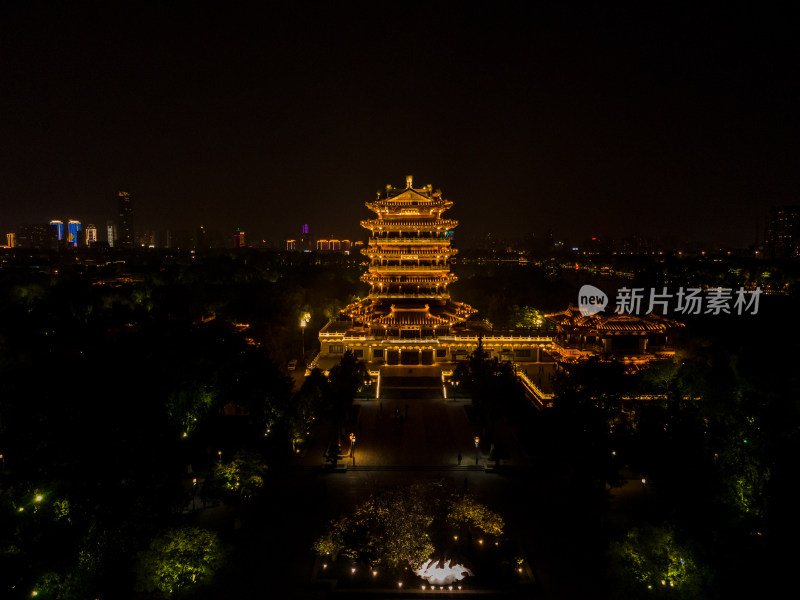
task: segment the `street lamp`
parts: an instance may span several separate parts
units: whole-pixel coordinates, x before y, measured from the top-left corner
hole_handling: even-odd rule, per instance
[[[479,456],[479,450],[478,452],[480,439],[478,435],[474,436],[474,445],[475,443],[476,454],[475,463],[478,464]]]
[[[304,355],[305,357],[304,350],[304,331],[306,326],[310,320],[311,316],[309,312],[304,312],[301,316],[300,322],[301,330],[301,339],[302,355],[304,359]]]
[[[349,438],[351,443],[350,448],[350,455],[353,461],[353,465],[355,463],[354,450],[355,445],[356,441],[356,437],[355,433],[350,433]]]

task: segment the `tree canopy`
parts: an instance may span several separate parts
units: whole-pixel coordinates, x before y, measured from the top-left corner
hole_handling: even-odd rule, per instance
[[[416,483],[407,487],[391,488],[372,494],[367,501],[357,506],[353,513],[332,522],[327,532],[314,543],[313,550],[320,555],[343,555],[370,565],[400,566],[406,564],[416,569],[426,562],[437,549],[434,544],[438,540],[448,540],[463,527],[474,527],[487,534],[497,536],[502,534],[505,526],[502,518],[469,495],[454,494],[440,487]]]
[[[137,587],[142,591],[160,594],[168,597],[195,586],[209,582],[222,564],[224,559],[224,549],[216,533],[195,527],[184,527],[169,530],[152,541],[148,550],[141,552],[135,568],[137,577]]]

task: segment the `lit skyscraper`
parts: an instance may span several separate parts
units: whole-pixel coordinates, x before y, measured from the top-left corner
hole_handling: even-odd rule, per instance
[[[134,224],[132,202],[131,195],[127,192],[120,191],[118,199],[118,215],[117,246],[123,248],[133,248],[134,244]]]
[[[57,240],[60,242],[64,239],[64,223],[60,220],[51,220],[50,225],[56,229]]]
[[[7,246],[10,248],[14,248],[16,245],[16,237],[15,233],[8,233],[6,234],[7,240]]]
[[[82,228],[81,222],[77,220],[69,220],[68,223],[67,230],[68,236],[67,241],[71,244],[76,247],[79,245],[80,236]]]
[[[98,241],[97,234],[97,229],[95,225],[89,224],[85,232],[86,234],[86,245],[90,246],[94,244]]]
[[[234,233],[234,248],[243,248],[246,246],[245,237],[245,232],[238,227]]]
[[[800,258],[800,205],[782,206],[772,208],[771,215],[766,235],[765,248],[767,258],[783,259]]]
[[[302,234],[299,241],[299,245],[298,250],[307,251],[313,250],[314,244],[309,234],[309,228],[308,224],[303,224],[302,229]]]
[[[107,236],[107,240],[109,247],[113,248],[115,244],[116,236],[116,227],[113,221],[107,221],[106,228]]]

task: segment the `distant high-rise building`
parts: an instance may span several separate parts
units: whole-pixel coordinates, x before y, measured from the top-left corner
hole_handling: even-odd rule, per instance
[[[113,248],[115,246],[115,242],[117,238],[116,229],[114,222],[109,220],[106,224],[106,230],[107,240],[109,247]]]
[[[766,234],[765,245],[765,253],[767,258],[800,258],[800,205],[772,207],[771,215]]]
[[[77,220],[69,220],[67,227],[67,240],[69,244],[74,246],[74,248],[78,246],[81,238],[81,234],[82,226],[81,222]]]
[[[209,233],[202,224],[196,231],[195,240],[195,249],[199,251],[204,250],[210,248],[210,240]]]
[[[298,249],[297,246],[297,240],[293,239],[290,239],[286,241],[286,250],[290,251],[294,251]]]
[[[134,247],[134,219],[131,195],[128,192],[120,191],[118,195],[118,218],[117,225],[118,225],[116,241],[118,247],[129,249]]]
[[[234,233],[234,248],[242,248],[246,247],[245,236],[245,232],[241,230],[241,229],[237,227]]]
[[[28,225],[23,225],[17,233],[17,245],[23,248],[36,249],[55,248],[58,243],[55,236],[56,228],[45,224],[30,224]]]
[[[314,246],[314,242],[309,233],[309,227],[307,223],[302,226],[302,233],[300,237],[299,242],[297,249],[302,251],[306,251],[313,250]]]
[[[97,233],[97,229],[95,225],[89,224],[86,229],[85,233],[86,237],[86,245],[90,246],[94,244],[98,241]]]
[[[351,242],[348,240],[340,240],[333,238],[331,239],[325,239],[317,240],[316,245],[317,251],[344,252],[350,252]]]
[[[16,237],[15,233],[8,233],[6,234],[7,240],[7,246],[10,248],[14,248],[16,245]]]
[[[60,243],[64,238],[64,223],[60,220],[53,220],[50,222],[50,226],[55,227],[56,231],[57,239]]]

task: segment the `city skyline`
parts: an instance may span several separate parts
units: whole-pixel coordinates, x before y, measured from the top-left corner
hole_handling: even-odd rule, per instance
[[[121,188],[133,194],[141,230],[192,228],[213,223],[226,232],[240,226],[273,241],[295,233],[297,223],[309,223],[313,231],[355,239],[364,196],[408,173],[450,193],[466,239],[496,232],[513,237],[549,229],[568,239],[621,237],[630,234],[745,246],[763,238],[770,207],[796,203],[798,122],[793,108],[797,89],[795,19],[775,8],[753,7],[719,13],[710,9],[624,5],[587,9],[459,4],[380,8],[360,3],[336,4],[304,3],[230,15],[212,7],[40,8],[19,5],[2,7],[0,52],[8,65],[2,109],[8,115],[0,171],[0,227],[7,231],[69,213],[88,223],[102,223],[115,215],[114,199]],[[118,45],[119,36],[148,41]]]
[[[69,219],[70,240],[66,240],[64,222],[57,218],[44,223],[27,223],[6,235],[10,237],[22,232],[21,240],[29,241],[31,228],[52,229],[53,244],[41,243],[55,248],[55,242],[69,241],[72,246],[87,246],[91,243],[108,242],[109,246],[127,249],[146,248],[186,249],[199,247],[214,248],[284,248],[291,251],[349,250],[351,243],[364,244],[366,240],[364,234],[356,234],[352,239],[330,231],[326,233],[311,230],[307,222],[298,227],[301,232],[298,237],[290,233],[277,240],[267,238],[250,229],[245,243],[245,231],[238,225],[231,231],[224,231],[218,227],[207,228],[203,225],[188,227],[185,223],[176,228],[134,228],[134,204],[130,193],[120,191],[117,200],[118,215],[116,219],[107,219],[103,237],[98,234],[96,226],[90,223],[87,230],[76,237],[72,229],[74,223],[80,232],[82,220]],[[717,240],[701,242],[673,235],[649,236],[630,231],[609,237],[587,236],[581,239],[564,237],[548,228],[544,231],[529,231],[513,237],[506,231],[485,233],[465,239],[462,248],[494,250],[522,250],[540,252],[569,250],[592,254],[613,253],[695,252],[748,251],[761,258],[797,258],[796,249],[799,242],[797,234],[799,205],[783,205],[770,207],[769,216],[763,227],[759,227],[753,242],[740,245],[725,245]],[[427,184],[424,188],[433,191],[433,184]],[[413,180],[413,175],[407,175],[406,182]],[[395,186],[388,184],[386,190]]]

